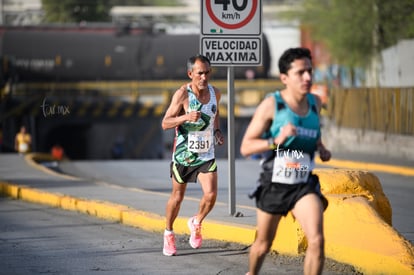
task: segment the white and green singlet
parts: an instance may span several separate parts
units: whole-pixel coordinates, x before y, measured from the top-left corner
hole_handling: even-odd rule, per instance
[[[189,84],[187,88],[189,104],[188,112],[195,111],[201,111],[201,116],[197,122],[186,122],[176,127],[176,132],[174,148],[172,159],[175,162],[185,166],[197,166],[215,158],[214,137],[214,123],[217,112],[217,101],[214,89],[211,85],[208,85],[208,89],[210,93],[210,101],[206,104],[202,104],[193,92]]]

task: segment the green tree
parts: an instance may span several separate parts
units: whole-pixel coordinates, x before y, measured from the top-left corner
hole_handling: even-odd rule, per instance
[[[58,1],[54,0],[42,0],[42,5],[45,12],[45,21],[55,23],[63,23],[87,21],[108,21],[109,19],[110,0],[62,0]]]
[[[45,12],[45,21],[53,23],[66,23],[86,21],[93,22],[104,22],[110,20],[109,12],[112,6],[121,5],[132,5],[137,6],[144,5],[177,5],[181,2],[177,0],[107,0],[58,0],[60,1],[52,0],[42,0],[42,5]]]
[[[379,30],[380,39],[382,43],[384,48],[394,45],[398,40],[403,39],[409,39],[414,38],[414,1],[410,0],[400,0],[396,1],[388,0],[383,0],[378,4],[379,8]]]
[[[304,0],[300,8],[297,10],[288,14],[288,18],[295,18],[299,19],[302,25],[310,29],[315,40],[323,42],[328,48],[336,62],[351,68],[366,68],[371,65],[373,60],[378,57],[378,53],[382,50],[397,43],[401,39],[414,38],[414,0],[366,0],[362,1],[358,0]]]

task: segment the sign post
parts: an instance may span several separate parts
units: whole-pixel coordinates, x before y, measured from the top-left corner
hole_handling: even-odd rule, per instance
[[[219,66],[228,66],[227,75],[228,117],[228,132],[227,136],[228,140],[228,167],[229,173],[228,177],[229,191],[229,215],[235,215],[235,154],[234,111],[234,66],[260,66],[262,63],[262,9],[261,0],[201,0],[201,26],[200,47],[201,53],[210,59],[212,65]]]

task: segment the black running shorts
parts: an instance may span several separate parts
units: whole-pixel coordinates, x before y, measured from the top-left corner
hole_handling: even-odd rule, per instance
[[[182,184],[190,182],[197,182],[197,178],[199,173],[203,173],[216,172],[217,170],[217,165],[215,159],[212,159],[198,166],[185,166],[178,163],[172,162],[171,161],[170,168],[170,177],[174,177],[174,178],[178,183]]]
[[[318,177],[315,175],[310,175],[308,182],[296,184],[285,184],[266,181],[262,175],[260,180],[261,182],[260,187],[256,196],[256,206],[260,209],[270,214],[286,216],[289,211],[293,209],[297,201],[301,199],[304,196],[310,193],[316,193],[321,199],[325,211],[328,205],[328,200],[320,193],[320,185]]]

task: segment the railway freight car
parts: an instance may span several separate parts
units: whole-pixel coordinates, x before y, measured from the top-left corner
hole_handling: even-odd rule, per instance
[[[114,29],[110,31],[88,30],[65,29],[41,28],[33,27],[29,28],[1,28],[0,33],[0,56],[12,62],[12,78],[18,82],[63,82],[80,81],[157,80],[186,78],[186,61],[189,56],[199,52],[199,42],[200,38],[198,34],[174,34],[143,32],[129,32],[121,35]],[[267,78],[270,70],[270,53],[266,38],[263,36],[263,66],[245,67],[235,67],[235,78],[241,79],[246,78],[247,71],[255,78]],[[215,67],[214,77],[218,79],[226,78],[227,74],[226,67]]]

